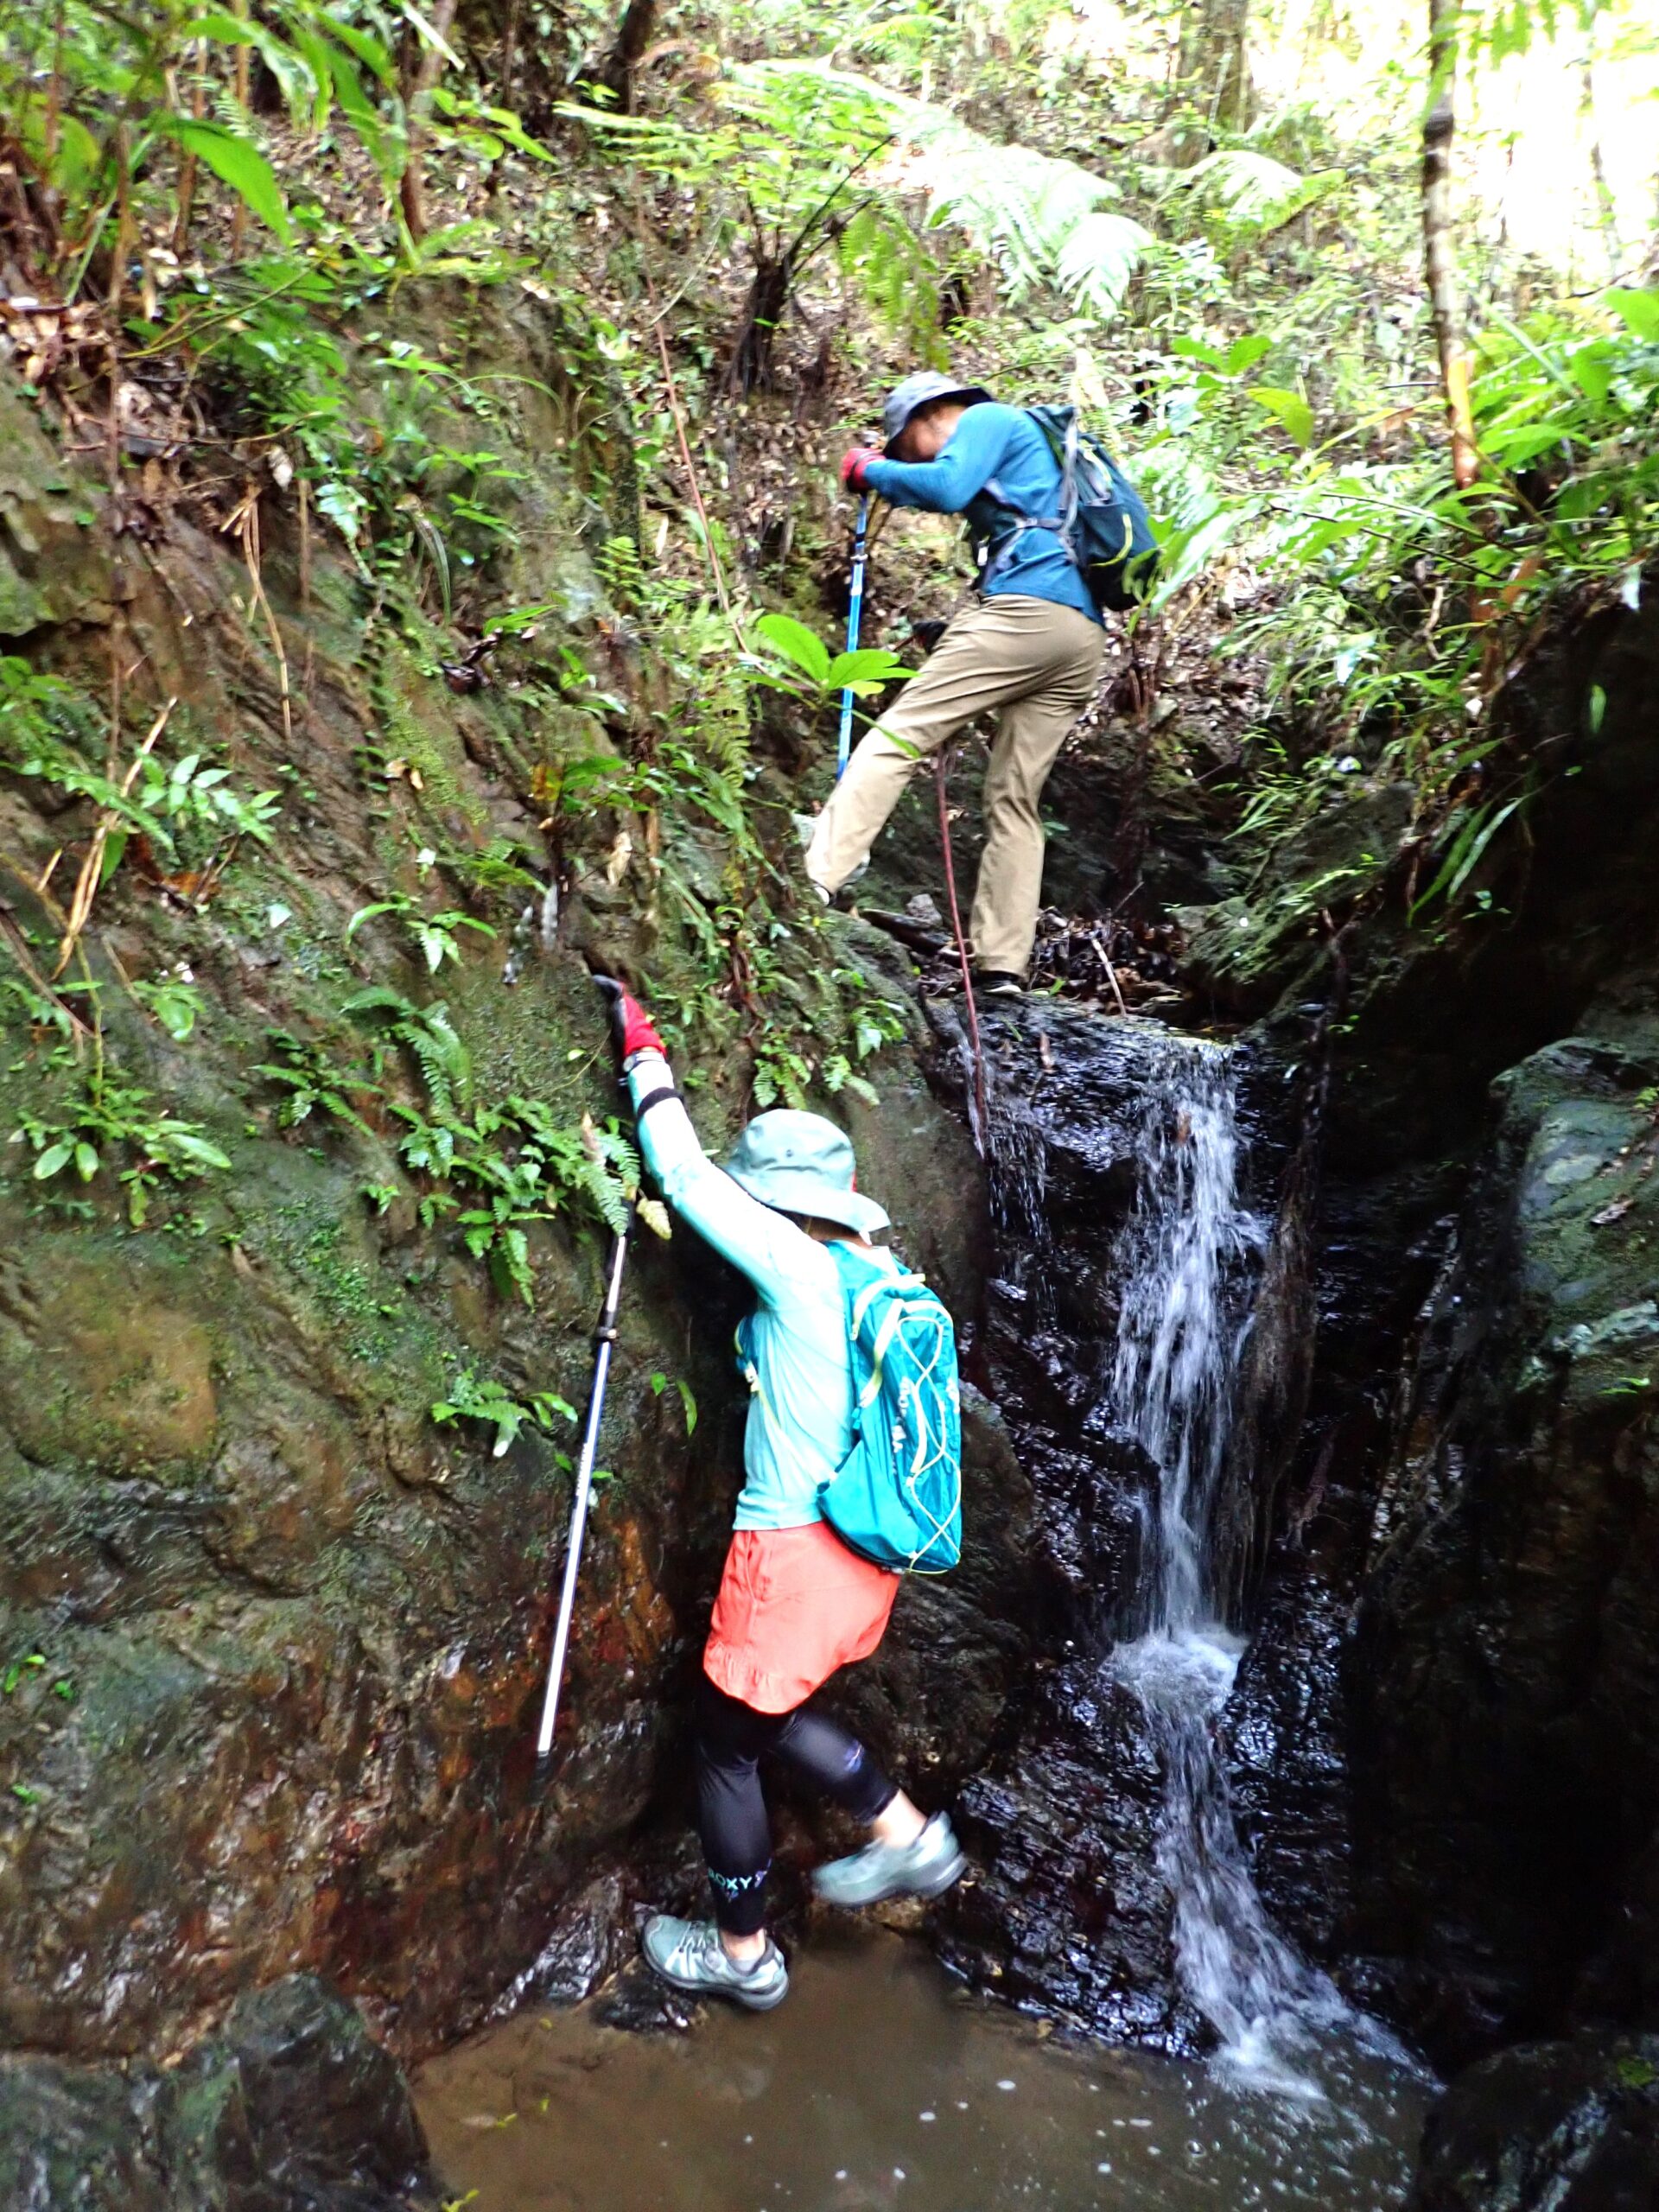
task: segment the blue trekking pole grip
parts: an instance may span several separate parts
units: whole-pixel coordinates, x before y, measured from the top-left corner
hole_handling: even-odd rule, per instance
[[[868,493],[860,496],[855,527],[845,648],[849,653],[856,650],[860,633],[866,566],[870,496]],[[836,779],[844,772],[850,755],[855,694],[850,683],[842,690],[837,750]]]

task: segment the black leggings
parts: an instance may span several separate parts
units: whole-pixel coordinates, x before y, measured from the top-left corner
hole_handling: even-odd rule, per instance
[[[866,1825],[873,1821],[897,1796],[896,1787],[858,1740],[835,1722],[802,1706],[779,1715],[760,1712],[727,1694],[704,1675],[700,1681],[696,1712],[699,1832],[714,1891],[716,1922],[733,1935],[754,1935],[764,1923],[764,1887],[771,1862],[771,1832],[758,1772],[760,1756],[776,1752],[821,1792]]]

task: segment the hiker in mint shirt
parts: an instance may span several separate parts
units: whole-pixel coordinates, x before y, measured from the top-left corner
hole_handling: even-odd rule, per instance
[[[1057,514],[1062,471],[1041,431],[1024,411],[995,403],[985,391],[925,372],[900,384],[885,407],[886,458],[855,448],[842,460],[842,482],[899,505],[963,515],[982,562],[977,602],[952,619],[933,652],[859,745],[817,822],[805,856],[806,873],[827,899],[857,875],[915,767],[982,712],[995,711],[998,724],[984,789],[985,842],[969,926],[978,989],[994,995],[1019,993],[1029,963],[1040,898],[1045,843],[1038,802],[1064,738],[1094,695],[1104,654],[1103,625],[1084,576],[1057,535],[1029,519]]]
[[[768,2011],[787,1994],[787,1965],[765,1929],[765,1888],[772,1844],[758,1762],[772,1753],[873,1831],[866,1849],[815,1870],[814,1887],[825,1901],[853,1908],[899,1894],[938,1896],[965,1867],[948,1817],[926,1818],[851,1734],[805,1702],[838,1668],[870,1655],[884,1634],[900,1577],[850,1550],[824,1521],[818,1496],[853,1447],[854,1383],[845,1295],[830,1240],[848,1239],[870,1264],[898,1272],[892,1255],[869,1241],[889,1217],[855,1187],[853,1147],[842,1131],[819,1116],[789,1109],[766,1112],[747,1124],[723,1169],[707,1158],[676,1089],[661,1039],[639,1002],[609,978],[595,978],[609,999],[645,1162],[676,1213],[750,1281],[760,1301],[745,1332],[752,1391],[745,1438],[745,1479],[705,1651],[696,1708],[698,1824],[714,1898],[712,1921],[654,1916],[641,1939],[648,1963],[675,1986]]]

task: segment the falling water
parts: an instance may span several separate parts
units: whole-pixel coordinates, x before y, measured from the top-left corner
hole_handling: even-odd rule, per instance
[[[1232,1056],[1226,1050],[1172,1037],[1150,1064],[1141,1135],[1140,1199],[1123,1232],[1124,1283],[1113,1381],[1116,1406],[1158,1474],[1147,1527],[1138,1636],[1116,1646],[1110,1667],[1140,1694],[1164,1757],[1165,1791],[1158,1847],[1160,1867],[1174,1897],[1177,1966],[1185,1991],[1217,2031],[1221,2063],[1239,2078],[1293,2095],[1319,2096],[1305,2060],[1335,2030],[1351,2032],[1358,2024],[1328,1980],[1300,1959],[1269,1925],[1237,1834],[1216,1740],[1218,1719],[1233,1685],[1245,1643],[1220,1618],[1224,1563],[1217,1554],[1234,1384],[1247,1328],[1250,1261],[1264,1244],[1264,1225],[1240,1205],[1236,1184],[1238,1136]]]

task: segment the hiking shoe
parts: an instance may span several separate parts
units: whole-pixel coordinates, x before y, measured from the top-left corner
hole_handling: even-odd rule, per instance
[[[1023,995],[1026,988],[1024,977],[1008,971],[982,969],[976,972],[974,981],[976,993],[980,997],[1016,997]]]
[[[770,1938],[755,1964],[746,1967],[733,1960],[722,1944],[715,1922],[693,1922],[658,1913],[646,1923],[642,1935],[642,1951],[652,1971],[676,1987],[699,1996],[726,1996],[751,2010],[769,2011],[782,2002],[788,1991],[788,1968],[782,1953]]]
[[[904,1894],[931,1899],[956,1883],[967,1865],[949,1817],[942,1813],[932,1816],[913,1844],[901,1847],[873,1842],[861,1851],[815,1869],[810,1878],[816,1895],[825,1903],[848,1909],[856,1909]]]

